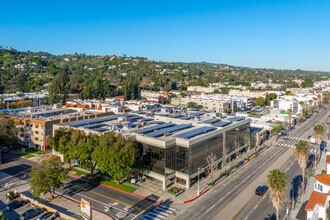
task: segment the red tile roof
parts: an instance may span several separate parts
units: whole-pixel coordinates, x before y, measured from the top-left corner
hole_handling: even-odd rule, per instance
[[[327,155],[326,162],[328,164],[330,164],[330,155]]]
[[[322,194],[314,191],[311,195],[305,208],[306,211],[313,211],[315,207],[315,205],[319,205],[320,206],[325,207],[327,198],[327,195]]]
[[[330,186],[330,174],[317,174],[316,176],[315,174],[315,179],[321,183],[326,185]]]

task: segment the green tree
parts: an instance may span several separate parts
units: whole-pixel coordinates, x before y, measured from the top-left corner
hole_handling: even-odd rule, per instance
[[[265,101],[265,105],[270,106],[270,95],[269,97],[268,93],[266,93]]]
[[[127,79],[126,80],[124,84],[124,100],[133,100],[140,99],[140,88],[138,78],[132,74],[129,74]]]
[[[276,123],[272,123],[271,128],[272,126],[272,131],[271,129],[272,133],[273,133],[277,134],[281,132],[282,131],[284,126],[282,125],[284,124],[278,121],[274,122]]]
[[[285,192],[287,185],[287,177],[286,177],[284,172],[282,172],[278,169],[277,169],[270,171],[270,172],[267,176],[267,185],[269,186],[270,192],[270,198],[273,204],[273,205],[276,209],[276,219],[279,219],[279,211],[285,199]]]
[[[45,195],[48,191],[54,198],[56,188],[60,188],[63,184],[62,181],[67,179],[67,173],[61,162],[60,158],[56,156],[51,156],[53,157],[48,157],[39,163],[41,164],[36,163],[32,164],[31,174],[31,178],[30,183],[33,194],[33,196],[40,197],[41,193]]]
[[[15,137],[17,134],[17,129],[13,120],[1,113],[0,116],[0,143],[5,143],[10,144],[14,142]]]
[[[92,158],[96,163],[101,172],[108,174],[112,178],[117,181],[117,185],[119,182],[125,175],[127,173],[131,170],[135,160],[135,150],[134,145],[132,142],[125,140],[125,138],[112,132],[107,132],[109,133],[104,134],[99,137],[99,145],[97,146],[92,154]]]
[[[47,138],[47,142],[49,146],[63,155],[64,161],[69,163],[71,167],[71,160],[72,152],[71,152],[69,147],[70,145],[69,143],[71,139],[71,134],[73,133],[73,129],[64,128],[60,128],[56,130],[54,136],[53,135],[49,135]]]
[[[265,98],[261,97],[257,97],[259,98],[256,98],[256,105],[259,106],[265,106],[266,102]]]
[[[305,169],[307,165],[308,153],[310,149],[310,148],[306,141],[303,141],[301,140],[295,145],[296,149],[296,153],[299,166],[302,168],[303,185],[303,189],[305,193]]]

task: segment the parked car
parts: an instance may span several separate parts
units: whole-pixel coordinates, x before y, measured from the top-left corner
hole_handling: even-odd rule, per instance
[[[240,166],[244,164],[244,161],[240,161],[238,164],[238,166]]]
[[[6,205],[6,210],[9,211],[13,210],[22,206],[25,205],[25,201],[23,200],[15,200]]]
[[[263,196],[267,190],[267,186],[258,186],[255,192],[256,196],[257,195]]]
[[[38,218],[38,220],[55,220],[57,217],[55,213],[53,212],[47,212],[45,213]]]
[[[31,209],[30,209],[23,213],[20,218],[22,220],[30,219],[42,213],[42,210],[37,208],[33,208]]]

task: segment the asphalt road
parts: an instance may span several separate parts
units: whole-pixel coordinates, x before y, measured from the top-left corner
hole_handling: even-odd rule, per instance
[[[290,210],[290,209],[295,207],[301,189],[302,181],[302,170],[298,164],[296,155],[294,154],[284,163],[280,169],[281,171],[285,172],[288,179],[288,187],[286,191],[286,196],[287,200],[283,206],[279,213],[281,219],[286,215],[286,209]],[[235,219],[248,219],[252,220],[257,219],[272,220],[276,220],[276,210],[273,206],[271,201],[269,197],[269,191],[267,194],[262,197],[258,196],[253,196],[251,200],[239,211],[235,217]],[[302,130],[293,133],[288,140],[283,140],[278,143],[275,147],[282,148],[290,148],[296,144],[298,140],[296,139],[307,139],[308,136],[312,134],[314,125],[323,123],[327,121],[327,117],[323,118],[320,120],[316,120],[311,122],[310,126],[304,124]],[[315,147],[319,153],[322,149],[316,144],[310,144],[311,150],[309,156],[309,162],[308,166],[313,166],[314,162],[315,152]],[[324,116],[325,112],[323,111],[319,116]],[[291,149],[294,151],[294,148]]]
[[[93,208],[113,217],[116,219],[138,219],[144,215],[161,206],[161,210],[167,212],[165,211],[171,208],[166,206],[144,199],[128,194],[82,179],[74,177],[69,175],[62,188],[58,189],[56,192],[76,201],[80,201],[82,197],[87,198],[93,202]],[[26,181],[30,179],[29,175],[32,162],[23,158],[17,157],[15,155],[7,154],[2,154],[6,159],[6,163],[0,165],[0,171],[17,177]],[[0,184],[2,184],[6,180],[0,180]],[[174,212],[168,210],[168,214]],[[31,193],[30,191],[25,193]]]
[[[253,192],[246,197],[246,193],[260,176],[265,175],[265,171],[273,167],[275,163],[279,163],[279,159],[284,155],[288,157],[283,162],[281,167],[292,167],[286,171],[291,177],[301,173],[301,169],[292,163],[295,157],[293,148],[277,146],[274,145],[266,150],[260,155],[242,167],[232,175],[222,181],[203,196],[191,204],[179,205],[174,206],[178,209],[177,217],[174,219],[245,219],[251,215],[251,219],[267,219],[269,215],[272,216],[274,212],[271,208],[271,204],[266,205],[269,209],[262,207],[269,203],[266,197],[262,198],[254,196]],[[326,111],[323,109],[320,113],[307,120],[304,124],[295,128],[290,136],[295,137],[307,137],[313,126],[326,118]],[[296,144],[297,140],[290,139],[286,141],[284,140],[280,141],[287,143],[287,146]],[[258,204],[263,204],[257,211],[250,213],[255,207],[259,207]],[[247,202],[239,202],[247,200]],[[234,203],[238,205],[233,206]]]

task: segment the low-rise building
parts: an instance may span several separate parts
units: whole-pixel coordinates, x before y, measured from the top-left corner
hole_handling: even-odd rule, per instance
[[[2,111],[6,116],[14,120],[15,123],[18,130],[17,139],[18,142],[29,147],[44,150],[46,145],[46,137],[50,134],[52,134],[54,124],[60,124],[60,123],[76,121],[94,118],[109,115],[115,114],[111,112],[107,113],[94,111],[90,111],[85,109],[78,110],[70,108],[64,108],[54,105],[55,106],[50,106],[30,107],[22,109],[18,109],[8,110]]]
[[[236,159],[241,154],[249,150],[254,146],[249,146],[247,137],[250,133],[250,120],[238,117],[225,116],[221,118],[215,117],[215,113],[193,112],[187,112],[183,115],[177,114],[173,112],[170,114],[161,113],[158,115],[141,112],[137,114],[128,114],[116,115],[59,124],[54,125],[54,132],[59,128],[64,127],[82,130],[88,135],[95,134],[101,134],[105,132],[113,132],[118,133],[135,142],[136,150],[136,160],[141,161],[151,169],[144,173],[151,177],[162,181],[164,191],[171,182],[178,182],[189,188],[197,179],[198,172],[204,172],[207,167],[207,158],[212,152],[216,157],[216,162],[219,167],[223,167],[229,162]]]

